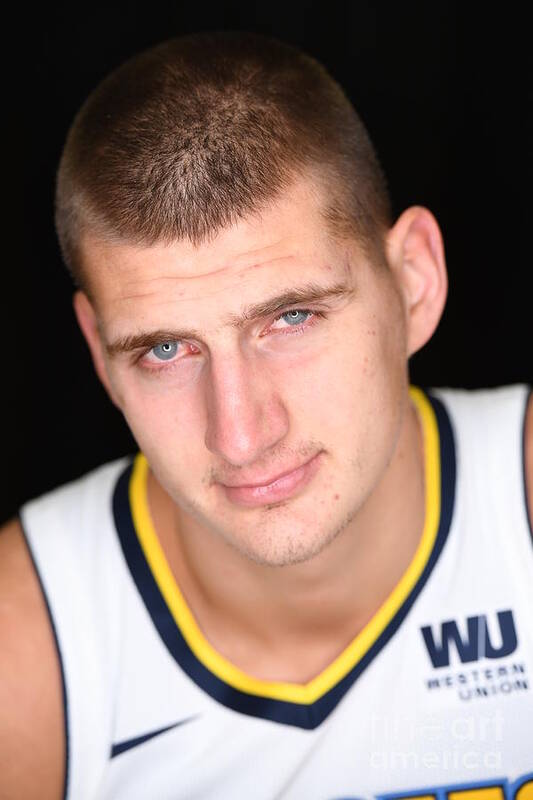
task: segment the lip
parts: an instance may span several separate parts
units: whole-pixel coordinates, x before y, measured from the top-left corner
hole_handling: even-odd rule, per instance
[[[286,499],[304,488],[310,481],[319,468],[321,462],[319,458],[321,451],[307,462],[293,470],[281,474],[273,479],[268,483],[262,484],[233,486],[221,485],[230,502],[243,506],[252,507],[280,501]]]

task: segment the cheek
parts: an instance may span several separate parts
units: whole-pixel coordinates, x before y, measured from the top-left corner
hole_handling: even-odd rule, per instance
[[[334,357],[322,365],[322,373],[318,376],[312,402],[319,408],[326,409],[329,413],[320,420],[322,426],[331,428],[340,448],[345,448],[363,458],[381,457],[397,436],[401,403],[408,379],[403,318],[394,305],[383,303],[383,312],[379,307],[358,316],[349,330],[346,343],[338,347]]]
[[[122,382],[128,394],[138,398],[143,397],[145,403],[172,402],[184,404],[186,399],[195,388],[202,374],[203,366],[203,358],[195,356],[187,356],[165,366],[163,361],[160,367],[143,367],[138,364],[124,370],[122,376]]]
[[[323,444],[325,448],[340,444],[351,431],[361,423],[361,419],[371,408],[373,401],[369,396],[369,376],[379,358],[374,337],[367,336],[356,326],[350,331],[343,327],[344,334],[329,338],[327,345],[301,356],[290,365],[284,364],[283,368],[271,372],[272,383],[279,398],[284,405],[290,418],[293,437],[312,439]]]
[[[361,327],[362,334],[363,362],[364,374],[374,387],[376,392],[382,393],[405,382],[407,371],[407,347],[405,321],[400,298],[391,282],[384,280],[373,288]]]
[[[172,377],[145,376],[129,368],[115,376],[116,391],[120,398],[120,408],[129,427],[140,448],[146,455],[153,454],[155,463],[160,460],[162,454],[174,461],[176,452],[186,455],[188,437],[197,438],[201,423],[201,406],[198,390],[198,382],[191,373],[195,370],[187,369],[187,377],[182,372]]]

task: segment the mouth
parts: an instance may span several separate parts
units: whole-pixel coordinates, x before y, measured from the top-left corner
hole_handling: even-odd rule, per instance
[[[304,464],[290,471],[281,474],[264,483],[233,486],[220,484],[228,500],[234,504],[249,507],[254,507],[280,501],[288,498],[300,491],[309,483],[321,465],[321,451]]]

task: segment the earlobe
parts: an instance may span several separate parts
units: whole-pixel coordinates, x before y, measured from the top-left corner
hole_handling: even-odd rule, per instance
[[[421,206],[413,206],[404,211],[395,224],[390,230],[387,237],[387,257],[399,289],[403,297],[406,318],[408,357],[425,345],[436,330],[442,314],[446,300],[448,284],[442,235],[436,219],[429,210]]]
[[[117,399],[110,382],[106,367],[103,349],[103,345],[98,325],[97,317],[91,301],[83,291],[79,290],[75,292],[73,299],[73,307],[79,326],[86,341],[89,347],[93,363],[98,376],[112,401],[117,407],[121,407]]]

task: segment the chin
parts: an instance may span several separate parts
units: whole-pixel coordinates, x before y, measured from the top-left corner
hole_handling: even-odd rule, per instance
[[[288,535],[280,525],[280,528],[271,532],[263,531],[260,539],[237,540],[233,539],[228,542],[244,556],[259,565],[264,566],[280,567],[293,565],[310,561],[325,549],[335,537],[339,531],[335,530],[329,533],[314,531],[311,536],[309,530],[302,530],[299,536],[293,529]]]

